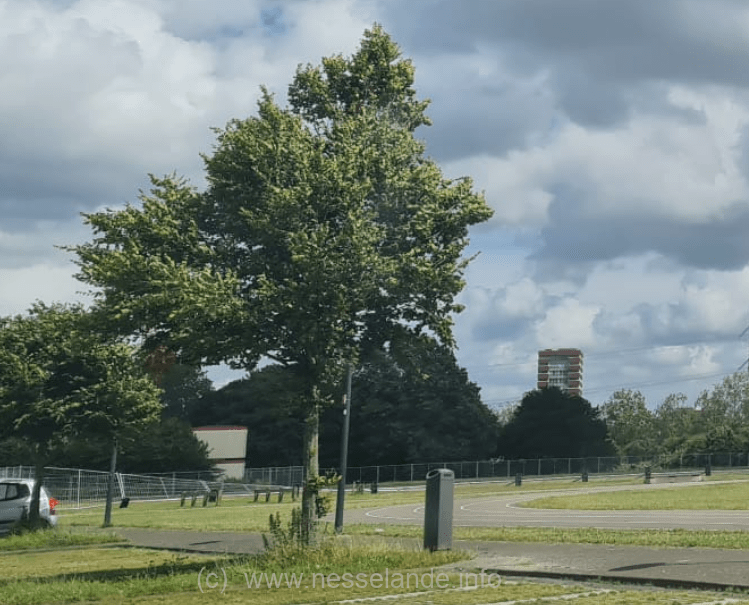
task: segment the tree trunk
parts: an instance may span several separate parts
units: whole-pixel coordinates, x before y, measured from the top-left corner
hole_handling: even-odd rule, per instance
[[[118,450],[117,438],[115,437],[113,441],[113,447],[111,456],[106,498],[104,522],[103,527],[111,527],[111,519],[114,484],[117,458],[117,448]]]
[[[315,539],[317,516],[317,508],[319,468],[319,408],[317,401],[313,398],[305,423],[305,428],[303,452],[303,459],[305,475],[305,483],[302,496],[302,509],[300,534],[303,544],[313,544]]]
[[[40,495],[42,484],[44,477],[44,462],[42,459],[41,455],[37,455],[37,459],[35,461],[35,481],[32,493],[32,497],[28,514],[28,521],[30,528],[35,529],[41,527],[40,506]]]

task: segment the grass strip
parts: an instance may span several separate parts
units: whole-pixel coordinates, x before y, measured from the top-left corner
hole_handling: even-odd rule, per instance
[[[84,549],[71,556],[58,552],[18,552],[3,558],[3,577],[0,581],[0,603],[7,605],[40,605],[53,602],[110,602],[158,596],[156,602],[181,603],[181,596],[200,593],[198,578],[205,572],[232,579],[232,591],[242,591],[244,603],[249,595],[254,598],[248,602],[270,602],[262,596],[277,590],[271,586],[249,587],[248,583],[253,574],[296,574],[311,583],[316,573],[319,582],[332,574],[369,574],[390,569],[410,569],[415,567],[438,566],[468,558],[467,553],[453,552],[430,553],[380,544],[349,546],[333,540],[326,540],[316,549],[287,548],[275,550],[259,556],[230,558],[200,555],[180,555],[144,549]],[[300,593],[291,587],[282,602],[299,602]],[[341,591],[332,589],[326,594],[323,590],[322,602]],[[305,591],[303,601],[309,602]]]
[[[0,538],[0,553],[30,550],[51,549],[67,547],[75,547],[115,543],[124,541],[119,537],[110,532],[90,533],[78,533],[57,529],[52,530],[43,530],[15,535],[10,535]]]
[[[545,497],[526,502],[521,505],[528,508],[552,509],[601,510],[749,510],[749,483],[708,484],[688,487],[675,487],[667,489],[626,491],[622,492],[605,492],[586,494]]]
[[[567,544],[601,544],[619,546],[667,547],[674,548],[691,547],[725,549],[749,549],[749,531],[696,531],[680,529],[613,530],[591,528],[562,528],[524,527],[489,528],[475,527],[456,527],[453,531],[453,540]],[[421,539],[423,535],[423,528],[419,526],[397,525],[378,526],[366,524],[346,525],[345,532],[350,535],[374,535],[388,537]]]

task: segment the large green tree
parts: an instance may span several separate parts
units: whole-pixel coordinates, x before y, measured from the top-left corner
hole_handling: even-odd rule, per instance
[[[499,453],[509,459],[530,458],[580,458],[598,456],[608,456],[614,454],[614,448],[608,438],[606,423],[600,416],[600,412],[582,397],[563,392],[557,386],[527,392],[514,413],[510,421],[503,427],[499,443]]]
[[[615,391],[602,407],[602,414],[606,422],[609,435],[616,448],[618,454],[625,456],[645,456],[653,454],[659,448],[658,437],[658,429],[655,414],[648,409],[645,398],[640,392],[627,389]]]
[[[97,331],[87,312],[81,306],[47,305],[37,303],[24,315],[0,318],[0,438],[16,437],[24,440],[30,449],[36,470],[36,482],[30,513],[30,523],[37,524],[39,516],[39,495],[44,469],[55,449],[65,442],[87,435],[101,435],[111,444],[125,429],[155,420],[161,411],[158,389],[146,372],[143,363],[128,344],[104,336]]]
[[[495,456],[499,426],[497,416],[481,402],[479,386],[469,380],[466,370],[458,365],[452,350],[427,337],[394,340],[386,350],[375,351],[364,360],[354,375],[350,426],[349,461],[354,466],[432,461],[486,459]],[[323,433],[334,443],[339,443],[340,410],[334,409],[324,415]],[[337,451],[333,448],[326,457],[329,465],[338,466]]]
[[[291,369],[303,386],[300,398],[305,423],[304,460],[308,478],[302,505],[303,532],[312,531],[318,473],[319,410],[331,402],[332,385],[340,381],[345,364],[355,363],[362,351],[385,344],[399,328],[417,334],[428,331],[449,347],[453,345],[451,316],[461,308],[453,300],[462,288],[469,225],[487,220],[492,212],[469,178],[447,180],[414,135],[417,127],[430,124],[425,114],[428,102],[416,99],[413,66],[379,25],[365,32],[360,48],[349,59],[339,55],[323,59],[321,65],[300,66],[289,88],[289,108],[280,108],[265,90],[255,117],[232,121],[217,133],[217,146],[205,160],[208,189],[200,194],[178,178],[154,179],[153,192],[141,196],[141,205],[86,216],[96,235],[92,242],[76,247],[81,280],[99,289],[98,306],[116,331],[140,334],[148,347],[164,346],[190,362],[223,361],[251,371],[263,356]]]
[[[230,383],[203,398],[190,414],[190,420],[193,425],[236,425],[249,427],[246,457],[249,465],[254,467],[299,465],[302,461],[304,426],[303,408],[301,397],[303,386],[292,369],[277,364],[266,366],[253,372],[247,377]]]
[[[386,350],[371,351],[354,372],[348,460],[351,466],[447,460],[480,459],[492,457],[495,452],[499,426],[496,415],[480,401],[480,388],[468,379],[467,372],[458,366],[452,350],[427,337],[404,342],[396,339]],[[247,457],[250,464],[255,467],[298,465],[302,458],[303,422],[300,417],[299,394],[302,387],[291,370],[279,365],[271,365],[252,373],[249,377],[229,384],[203,399],[190,418],[194,424],[237,424],[249,427]],[[342,419],[341,406],[326,408],[321,417],[321,465],[338,468]]]

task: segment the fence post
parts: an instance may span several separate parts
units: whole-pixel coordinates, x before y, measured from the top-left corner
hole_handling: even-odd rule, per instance
[[[507,478],[511,477],[510,476],[510,461],[508,458],[507,463]]]
[[[571,474],[571,458],[568,458],[568,474]]]
[[[410,465],[410,481],[413,482],[414,466],[412,462]]]
[[[376,482],[379,486],[380,480],[380,467],[378,464],[376,467]]]
[[[601,461],[600,455],[597,459],[597,473],[600,474],[600,459]]]
[[[479,477],[479,461],[476,461],[476,479],[480,478]]]
[[[124,484],[121,473],[117,473],[116,476],[120,489],[121,495],[121,499],[124,499],[126,496]]]
[[[539,476],[540,478],[541,472],[541,460],[540,457],[537,461],[537,476]]]
[[[80,468],[78,471],[77,498],[77,508],[80,509],[81,486],[81,474],[82,472]]]

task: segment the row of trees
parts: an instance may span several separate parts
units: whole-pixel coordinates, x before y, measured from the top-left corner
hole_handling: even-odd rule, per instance
[[[602,412],[607,424],[611,440],[618,454],[636,456],[655,454],[681,456],[692,453],[711,452],[749,452],[749,374],[741,372],[728,376],[712,388],[701,393],[690,406],[684,394],[671,394],[653,410],[639,391],[627,390],[616,391],[602,407]]]
[[[396,464],[420,460],[486,458],[494,455],[499,424],[495,414],[482,403],[477,385],[469,380],[466,371],[459,367],[451,350],[428,337],[395,341],[386,349],[372,351],[358,365],[353,378],[351,430],[349,444],[349,464],[356,466],[379,464]],[[300,465],[304,419],[300,411],[302,386],[289,369],[279,365],[270,365],[203,397],[185,410],[186,417],[193,425],[216,424],[251,426],[247,457],[252,467]],[[330,406],[321,414],[320,461],[324,467],[338,467],[343,404]]]

